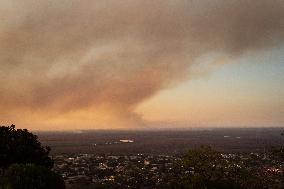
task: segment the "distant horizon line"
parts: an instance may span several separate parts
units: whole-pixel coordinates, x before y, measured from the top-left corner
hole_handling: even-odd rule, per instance
[[[225,129],[223,130],[230,129],[228,130],[234,129],[232,130],[239,129],[264,129],[284,129],[284,126],[263,126],[265,127],[255,126],[246,127],[244,126],[240,126],[238,127],[189,127],[169,128],[124,128],[106,129],[108,128],[100,129],[78,129],[50,130],[37,130],[27,129],[30,131],[40,133],[46,132],[71,133],[79,134],[87,132],[95,132],[93,131],[100,132],[113,132],[138,131],[201,131],[216,130]]]

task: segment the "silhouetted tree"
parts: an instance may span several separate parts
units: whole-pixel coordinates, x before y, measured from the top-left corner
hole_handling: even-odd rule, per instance
[[[0,189],[65,189],[65,184],[61,176],[55,173],[50,170],[53,166],[53,160],[48,156],[50,151],[50,147],[43,147],[38,140],[37,136],[31,133],[25,129],[15,129],[15,124],[10,126],[0,126]]]
[[[4,169],[12,164],[17,163],[22,164],[26,164],[30,163],[43,166],[47,168],[53,168],[53,160],[48,156],[51,148],[41,146],[41,144],[38,140],[37,136],[31,133],[25,129],[15,129],[15,124],[10,126],[0,126],[0,169]]]

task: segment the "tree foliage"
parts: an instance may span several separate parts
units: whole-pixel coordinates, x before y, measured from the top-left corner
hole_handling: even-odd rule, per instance
[[[13,164],[6,170],[5,171],[2,180],[2,188],[17,189],[64,189],[65,187],[64,181],[62,180],[61,176],[53,172],[45,167],[32,164]]]
[[[37,136],[31,133],[25,129],[15,129],[15,125],[9,126],[0,126],[0,189],[65,189],[65,184],[61,176],[50,170],[53,166],[53,160],[48,156],[50,151],[50,147],[43,147],[38,140]]]
[[[15,124],[10,126],[0,126],[0,168],[4,169],[11,165],[15,163],[24,164],[31,163],[43,166],[47,168],[53,168],[53,160],[48,156],[51,148],[41,146],[41,144],[38,140],[37,136],[31,133],[25,129],[15,129]]]

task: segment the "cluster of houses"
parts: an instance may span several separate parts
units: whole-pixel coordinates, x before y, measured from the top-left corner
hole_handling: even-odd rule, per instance
[[[127,187],[127,186],[140,184],[142,183],[147,186],[153,184],[163,183],[163,177],[173,166],[178,157],[162,155],[156,155],[158,156],[140,154],[125,156],[107,155],[79,154],[75,155],[58,155],[54,157],[55,163],[54,170],[62,175],[67,185],[93,185],[100,186],[119,185]]]

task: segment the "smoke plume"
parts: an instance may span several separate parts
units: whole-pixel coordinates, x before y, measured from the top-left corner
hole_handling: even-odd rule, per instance
[[[60,115],[79,116],[87,112],[90,123],[96,120],[98,115],[105,115],[102,121],[110,119],[104,114],[109,114],[113,119],[132,123],[143,123],[142,118],[133,112],[140,103],[154,95],[162,89],[172,86],[187,77],[188,71],[198,57],[211,52],[220,52],[232,57],[238,57],[244,53],[274,47],[284,41],[284,0],[259,0],[255,1],[241,0],[183,0],[179,1],[167,0],[146,1],[130,0],[109,0],[101,1],[87,0],[83,1],[75,0],[62,0],[58,1],[46,0],[0,0],[0,98],[1,113],[8,118],[20,112],[25,116],[38,115],[48,115],[46,119]]]

